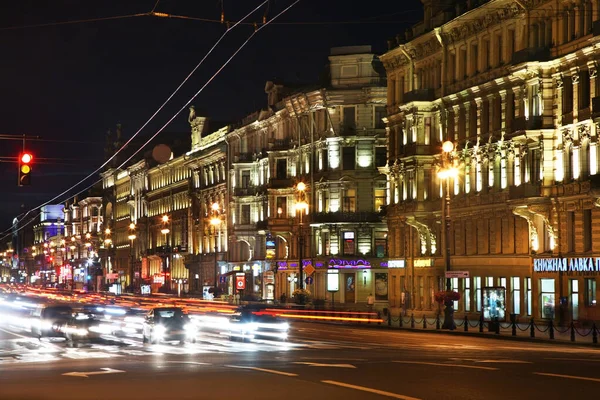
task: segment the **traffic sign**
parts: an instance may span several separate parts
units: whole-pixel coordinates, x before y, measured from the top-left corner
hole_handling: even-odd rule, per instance
[[[313,264],[307,264],[303,269],[306,275],[308,276],[312,275],[315,271],[315,268],[311,265]]]
[[[469,271],[449,271],[445,272],[445,277],[448,278],[469,278]]]
[[[306,276],[305,283],[311,285],[309,284],[313,284],[313,278],[310,276],[308,276],[307,278]]]
[[[245,277],[246,276],[242,275],[240,276],[236,276],[236,288],[239,290],[244,290],[246,286]]]

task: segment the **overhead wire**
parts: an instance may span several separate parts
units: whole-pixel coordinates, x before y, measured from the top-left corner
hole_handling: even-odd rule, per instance
[[[128,146],[139,134],[155,117],[178,92],[181,88],[204,62],[230,31],[234,29],[253,14],[270,0],[264,0],[237,23],[232,26],[225,31],[214,44],[195,67],[191,71],[173,92],[150,117],[118,150],[96,169],[84,178],[78,182],[49,200],[31,209],[24,214],[21,220],[27,217],[29,213],[52,202],[68,193],[70,191],[74,189],[96,174],[112,161],[116,156]],[[2,235],[7,231],[3,231],[0,235]]]
[[[296,0],[276,15],[270,20],[253,31],[250,35],[209,79],[169,120],[149,139],[122,163],[116,169],[120,169],[126,164],[138,153],[143,149],[171,123],[182,111],[186,109],[189,105],[216,77],[251,40],[260,30],[267,26],[273,21],[297,4],[301,0]],[[26,212],[17,223],[26,218],[31,211],[38,209],[64,195],[68,192],[76,187],[81,183],[89,178],[89,175],[77,184],[72,186],[68,189],[42,205],[36,207]],[[101,178],[75,194],[69,196],[64,200],[72,198],[86,191],[98,183],[102,182]],[[13,233],[15,222],[11,227],[1,233],[0,241],[4,240],[8,236]],[[40,215],[41,210],[37,215],[33,216],[30,220],[16,229],[17,232],[23,229],[34,221],[36,217]],[[132,137],[127,143],[131,141]]]

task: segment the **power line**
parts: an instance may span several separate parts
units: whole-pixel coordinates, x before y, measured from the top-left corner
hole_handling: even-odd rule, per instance
[[[146,16],[150,15],[151,12],[144,12],[146,13],[141,13],[115,16],[84,19],[74,20],[54,22],[35,24],[16,26],[4,27],[0,27],[0,31],[15,30],[55,26],[95,22],[114,20],[125,19]]]

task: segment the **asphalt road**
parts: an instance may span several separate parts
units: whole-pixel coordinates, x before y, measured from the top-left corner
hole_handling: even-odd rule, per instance
[[[197,344],[175,345],[143,345],[139,339],[116,339],[99,344],[70,348],[60,339],[39,341],[23,333],[0,329],[0,399],[16,400],[83,399],[213,399],[222,398],[267,399],[481,399],[532,399],[596,398],[600,390],[600,348],[532,343],[440,334],[305,323],[293,323],[289,341],[285,343],[269,342],[245,343],[229,341],[217,335],[204,335]]]

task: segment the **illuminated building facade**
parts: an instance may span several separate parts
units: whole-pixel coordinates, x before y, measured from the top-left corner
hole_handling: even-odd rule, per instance
[[[600,253],[599,232],[592,227],[600,217],[597,186],[598,166],[598,129],[595,118],[600,110],[597,61],[600,57],[596,32],[600,18],[599,4],[595,1],[534,1],[492,0],[476,6],[474,1],[444,9],[441,2],[424,0],[424,20],[389,44],[389,51],[381,57],[388,76],[388,165],[382,169],[389,177],[389,205],[387,211],[390,240],[390,263],[395,267],[391,277],[391,305],[396,312],[401,309],[436,313],[433,294],[445,286],[442,207],[446,185],[437,175],[442,165],[442,142],[449,140],[455,145],[450,157],[459,174],[450,179],[450,236],[451,271],[468,273],[468,277],[452,277],[450,286],[462,294],[457,310],[474,318],[491,311],[486,296],[494,286],[504,288],[494,292],[506,320],[511,313],[522,319],[592,320],[600,317],[596,302],[596,282],[600,275],[595,261]]]

